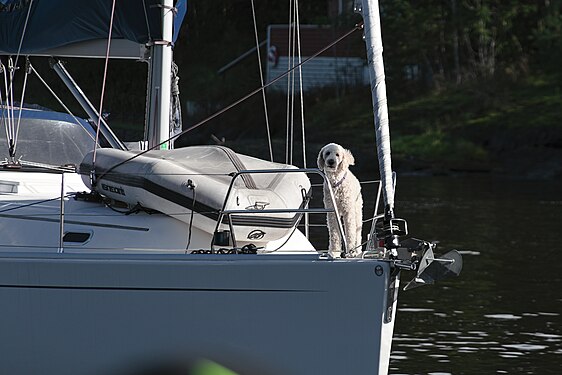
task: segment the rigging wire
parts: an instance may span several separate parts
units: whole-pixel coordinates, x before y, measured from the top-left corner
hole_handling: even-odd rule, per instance
[[[8,123],[8,127],[10,128],[10,135],[7,131],[8,144],[8,148],[10,151],[10,156],[13,158],[15,155],[15,142],[14,135],[15,131],[14,127],[13,102],[13,80],[15,72],[21,51],[29,20],[31,9],[32,9],[34,0],[31,0],[29,4],[18,48],[13,66],[9,66],[10,72],[10,83],[9,92],[11,92],[11,105],[9,105],[8,90],[6,93],[6,102],[8,105],[7,111],[8,113],[8,118],[10,118],[10,106],[11,108],[11,119]],[[10,57],[9,61],[9,65],[11,64],[12,60]]]
[[[304,114],[303,82],[302,75],[302,66],[300,65],[302,61],[301,50],[300,24],[299,11],[299,5],[298,0],[295,0],[296,4],[295,6],[296,10],[295,16],[296,20],[297,44],[298,42],[297,50],[298,54],[299,72],[299,82],[300,104],[301,124],[302,148],[303,162],[303,168],[307,168],[306,149],[305,127]],[[310,218],[308,213],[305,213],[304,217],[305,233],[306,238],[309,238],[310,232],[309,233]]]
[[[286,143],[286,163],[293,164],[293,160],[295,141],[295,101],[296,81],[295,72],[288,76],[287,91],[287,120]],[[289,36],[288,59],[289,67],[296,67],[295,59],[298,59],[299,64],[302,62],[299,11],[299,5],[298,0],[290,0],[290,7]],[[304,109],[302,81],[302,66],[298,65],[299,69],[298,78],[299,76],[299,85],[301,112],[301,127],[303,138],[303,165],[306,166],[305,144],[304,131]]]
[[[30,59],[26,58],[26,65],[23,85],[22,90],[21,98],[20,101],[20,105],[17,124],[15,130],[15,131],[13,150],[14,157],[15,155],[17,144],[18,139],[21,120],[22,113],[24,102],[25,95],[27,84],[28,77],[31,72],[30,67],[29,60]]]
[[[258,62],[260,77],[260,81],[262,88],[264,85],[264,81],[262,65],[260,53],[259,36],[258,36],[256,16],[254,2],[254,0],[251,0],[251,4],[253,20],[255,37],[256,43],[256,47]],[[266,98],[265,87],[262,91],[262,94],[265,116],[267,135],[270,155],[270,159],[273,163],[274,159],[273,156],[271,136],[269,120],[267,103]]]
[[[290,164],[294,164],[293,158],[294,154],[295,140],[295,92],[297,88],[296,84],[297,74],[297,70],[294,70],[292,78],[292,87],[291,120],[291,157]],[[298,1],[294,0],[293,13],[293,35],[292,58],[292,65],[295,66],[297,59],[297,47],[299,31],[300,26],[297,21],[298,8]]]
[[[290,124],[290,128],[289,132],[290,136],[289,149],[289,160],[288,164],[293,164],[293,160],[294,134],[294,110],[295,88],[295,71],[291,75],[291,95]],[[295,66],[295,62],[296,30],[296,22],[295,18],[296,8],[296,0],[292,0],[293,2],[292,23],[291,27],[292,31],[292,40],[290,56],[291,62],[291,66]]]
[[[17,66],[17,64],[20,54],[26,32],[27,27],[31,10],[34,0],[31,0],[28,9],[22,32],[22,36],[21,36],[18,48],[16,55],[15,64],[13,65]],[[13,73],[10,78],[12,83],[13,77]]]
[[[10,141],[9,132],[9,121],[8,98],[6,95],[6,104],[2,106],[1,118],[5,128],[6,135],[6,139],[8,147],[9,149],[9,139]],[[3,73],[5,90],[7,96],[8,91],[6,69],[0,60],[0,73]],[[0,88],[0,106],[3,102],[2,97],[2,91]],[[8,116],[6,116],[6,111],[8,114]]]
[[[152,38],[151,33],[149,21],[147,11],[146,2],[147,1],[143,0],[143,7],[145,18],[146,25],[147,27],[148,38],[152,43]]]
[[[307,168],[306,149],[305,125],[304,110],[303,85],[302,73],[301,58],[302,60],[301,51],[300,24],[298,8],[298,0],[294,0],[296,1],[296,12],[297,34],[297,39],[298,45],[297,49],[298,53],[299,73],[300,100],[301,112],[301,126],[302,142],[303,164],[303,168]]]
[[[10,72],[10,90],[9,88],[10,101],[9,99],[10,104],[8,107],[8,111],[10,119],[10,129],[9,142],[8,140],[9,146],[9,152],[11,157],[14,157],[13,153],[14,133],[14,112],[13,107],[14,109],[13,86],[13,78],[16,67],[12,58],[10,57],[8,60],[8,68]],[[8,93],[6,93],[7,101],[8,99]]]
[[[77,125],[79,125],[90,138],[95,141],[95,137],[89,132],[84,128],[78,119],[64,103],[60,98],[54,91],[47,83],[35,68],[34,68],[32,64],[30,62],[29,66],[31,70],[38,78],[58,102],[65,110],[74,120]]]
[[[290,116],[289,108],[290,104],[290,86],[292,71],[290,54],[291,50],[291,46],[292,38],[291,39],[292,31],[292,11],[293,1],[289,0],[289,10],[288,33],[287,64],[287,70],[289,73],[287,76],[287,102],[286,106],[287,110],[286,121],[286,134],[285,157],[285,163],[289,165],[289,148],[290,136],[289,132]]]
[[[94,148],[92,164],[93,170],[95,165],[96,159],[96,153],[99,140],[99,137],[101,121],[103,105],[107,75],[107,71],[111,44],[111,40],[113,25],[116,0],[113,0],[110,18],[109,31],[105,60],[104,69],[104,73],[103,77],[99,108]]]
[[[188,214],[184,212],[176,212],[164,213],[154,210],[149,209],[145,207],[132,207],[136,210],[117,210],[111,203],[103,202],[106,207],[107,207],[117,214],[112,213],[102,214],[98,214],[86,213],[82,214],[72,213],[73,214],[65,213],[65,218],[83,218],[97,217],[104,218],[102,217],[111,218],[118,217],[125,215],[135,214],[140,212],[144,212],[150,215],[160,215],[172,217],[180,217],[191,216],[191,213]],[[45,218],[46,220],[50,217],[60,217],[60,212],[52,213],[44,213],[20,215],[2,215],[4,211],[0,211],[0,217],[11,218]],[[193,214],[201,217],[204,216],[213,215],[218,216],[219,210],[213,211],[197,211]],[[47,201],[35,202],[32,205],[39,203],[45,203],[51,201],[60,199],[60,195],[59,197],[48,200]],[[27,207],[28,206],[19,206],[13,207],[7,210],[14,210]],[[73,193],[67,193],[64,198],[71,198]],[[151,212],[146,211],[151,210]]]
[[[289,70],[283,73],[264,85],[254,90],[227,106],[179,133],[174,135],[163,141],[147,149],[136,154],[125,160],[114,165],[100,175],[100,179],[118,167],[145,154],[150,151],[155,149],[166,143],[171,141],[203,125],[243,102],[262,90],[274,84],[286,76],[299,67],[323,53],[355,32],[364,28],[363,21],[357,24],[350,30],[325,47],[308,57],[299,64],[293,67]]]
[[[4,120],[4,125],[5,123],[8,145],[9,148],[9,143],[11,131],[10,107],[8,82],[7,69],[8,68],[4,65],[2,63],[0,67],[3,74],[4,80],[4,88],[6,97],[5,101],[5,105],[2,111],[2,117]]]

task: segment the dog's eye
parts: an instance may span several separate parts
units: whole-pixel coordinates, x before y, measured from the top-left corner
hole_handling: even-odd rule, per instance
[[[339,155],[340,154],[336,153],[336,156],[339,157]]]
[[[330,155],[330,152],[328,150],[326,153],[326,156]]]

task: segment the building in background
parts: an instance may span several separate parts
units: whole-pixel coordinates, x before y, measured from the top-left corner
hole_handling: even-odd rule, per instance
[[[359,38],[347,38],[302,66],[303,91],[307,91],[311,89],[332,86],[344,86],[348,87],[369,84],[366,59],[362,42],[357,43]],[[270,82],[284,73],[299,62],[298,48],[299,44],[292,36],[290,43],[288,25],[269,25],[267,32],[267,64],[266,81]],[[341,36],[342,32],[338,32],[332,26],[312,25],[300,25],[300,51],[301,61],[303,61],[331,43]],[[276,90],[287,91],[288,87],[292,85],[292,78],[283,78],[270,87]],[[300,89],[299,69],[295,69],[294,83],[296,91]]]

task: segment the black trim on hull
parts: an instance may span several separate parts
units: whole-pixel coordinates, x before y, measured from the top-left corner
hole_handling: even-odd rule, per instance
[[[68,224],[79,225],[91,227],[101,227],[105,228],[125,230],[140,231],[149,231],[149,228],[143,227],[137,227],[121,225],[111,224],[94,223],[90,222],[84,222],[72,220],[65,219],[63,223]],[[38,217],[34,217],[23,215],[12,215],[0,214],[0,218],[4,218],[24,220],[39,221],[57,223],[61,221],[58,219],[54,219]]]
[[[108,286],[104,287],[86,286],[61,286],[39,285],[0,285],[0,288],[19,289],[43,289],[66,290],[104,290],[127,291],[158,291],[181,292],[240,292],[263,293],[279,292],[282,293],[313,293],[324,292],[319,290],[282,289],[253,289],[231,288],[189,288],[139,287],[114,287]]]

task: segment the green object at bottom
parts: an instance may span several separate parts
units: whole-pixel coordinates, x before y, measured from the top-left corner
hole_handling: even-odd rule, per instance
[[[238,374],[227,368],[221,365],[209,360],[202,360],[197,362],[193,368],[192,373],[194,375],[238,375]]]

